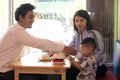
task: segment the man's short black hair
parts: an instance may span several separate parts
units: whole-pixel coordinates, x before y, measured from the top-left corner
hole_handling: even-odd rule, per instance
[[[94,51],[96,47],[96,44],[95,39],[91,38],[85,38],[82,42],[81,44],[83,45],[87,45],[88,47],[88,45],[92,47],[93,47]]]
[[[25,3],[27,4],[23,4],[18,7],[15,12],[15,20],[18,21],[19,21],[19,15],[22,15],[20,16],[25,17],[25,15],[26,15],[28,11],[33,11],[31,10],[35,9],[35,6],[34,6],[29,3]]]

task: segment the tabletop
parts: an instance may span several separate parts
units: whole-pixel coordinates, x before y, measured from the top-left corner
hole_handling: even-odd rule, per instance
[[[28,73],[41,74],[61,74],[61,78],[62,80],[66,80],[66,69],[67,69],[71,67],[70,61],[67,59],[65,59],[65,64],[61,64],[57,65],[59,64],[54,64],[50,61],[41,61],[40,58],[40,53],[39,55],[37,54],[38,55],[34,54],[34,56],[32,53],[31,55],[23,57],[22,59],[14,62],[9,65],[9,67],[10,67],[14,68],[15,74],[14,73],[15,79],[15,80],[19,80],[19,74],[22,73],[26,73],[30,74]]]

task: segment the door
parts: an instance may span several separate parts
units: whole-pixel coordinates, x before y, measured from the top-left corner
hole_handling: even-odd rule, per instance
[[[114,40],[114,0],[87,0],[86,10],[90,12],[90,16],[93,23],[94,29],[95,29],[102,33],[104,40],[105,47],[105,51],[107,55],[108,61],[111,62],[112,62],[113,52],[113,48],[114,44],[113,46]]]

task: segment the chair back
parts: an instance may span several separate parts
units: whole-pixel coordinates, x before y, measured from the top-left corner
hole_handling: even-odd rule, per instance
[[[116,40],[114,45],[114,49],[113,60],[113,71],[117,77],[118,79],[119,80],[120,80],[120,40]]]

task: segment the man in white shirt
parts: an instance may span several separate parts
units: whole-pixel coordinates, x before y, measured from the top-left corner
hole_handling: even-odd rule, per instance
[[[22,52],[24,48],[24,46],[28,46],[36,48],[47,51],[56,52],[62,52],[66,54],[70,54],[75,55],[77,53],[75,49],[71,47],[63,45],[64,44],[60,44],[56,42],[50,41],[51,40],[37,38],[29,34],[26,30],[26,28],[31,28],[34,21],[34,14],[33,9],[35,9],[35,7],[33,5],[29,4],[23,4],[19,7],[18,7],[15,13],[15,18],[17,22],[16,24],[11,25],[7,32],[3,37],[0,42],[0,80],[2,79],[3,80],[15,80],[11,78],[15,77],[13,75],[13,69],[6,66],[10,63],[16,60],[17,59],[19,59],[19,56],[22,55]],[[29,80],[31,80],[30,78]]]

